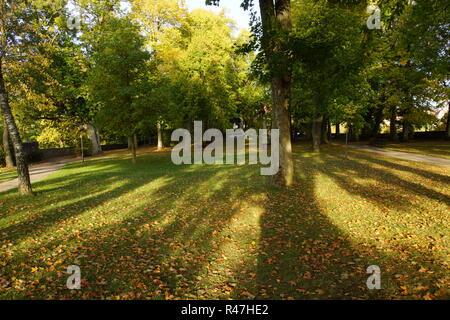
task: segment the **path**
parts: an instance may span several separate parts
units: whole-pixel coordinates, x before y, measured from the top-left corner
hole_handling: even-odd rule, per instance
[[[59,158],[49,159],[48,161],[34,165],[29,167],[30,175],[30,179],[32,183],[40,181],[44,179],[54,172],[58,170],[67,164],[76,161],[80,159],[74,158],[65,157],[63,158]],[[0,192],[4,192],[18,187],[18,180],[16,177],[15,179],[7,181],[0,183]]]
[[[30,179],[32,183],[40,181],[44,179],[54,172],[58,170],[67,164],[73,162],[78,161],[82,161],[80,157],[77,158],[73,157],[60,157],[58,158],[53,158],[41,163],[38,163],[29,167],[30,173]],[[114,158],[120,156],[130,156],[130,151],[127,149],[118,149],[120,150],[105,151],[100,154],[96,156],[88,157],[85,161],[100,159],[110,158]],[[15,179],[3,182],[0,183],[0,193],[16,188],[17,188],[18,184],[18,180],[16,177]],[[155,147],[142,147],[137,150],[138,155],[157,152],[162,153],[168,152],[171,149],[165,148],[161,151],[157,151]]]
[[[442,158],[431,156],[417,154],[404,152],[394,151],[375,147],[366,145],[347,145],[351,148],[369,152],[374,153],[381,154],[387,156],[413,161],[428,163],[440,166],[450,166],[450,160]]]

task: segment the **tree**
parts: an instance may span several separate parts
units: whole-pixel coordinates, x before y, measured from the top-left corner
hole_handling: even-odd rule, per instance
[[[18,174],[18,186],[19,194],[24,195],[33,195],[26,156],[23,149],[22,142],[10,105],[7,88],[4,77],[5,67],[15,59],[21,59],[15,55],[19,51],[21,55],[25,55],[27,51],[27,46],[34,42],[38,36],[39,24],[32,23],[38,21],[38,15],[32,5],[26,1],[17,1],[1,0],[0,3],[0,106],[9,135],[13,144]]]
[[[102,32],[93,48],[93,57],[94,63],[93,67],[89,72],[89,81],[90,93],[94,101],[100,105],[97,118],[103,129],[127,137],[132,140],[131,147],[133,163],[136,163],[136,153],[135,136],[138,132],[139,124],[142,119],[142,110],[146,108],[145,97],[148,93],[147,63],[150,55],[143,48],[144,42],[137,26],[127,17],[109,17],[108,22],[102,26]]]
[[[280,167],[277,175],[274,176],[273,182],[289,186],[294,183],[294,169],[292,157],[291,132],[290,123],[290,101],[292,74],[292,70],[290,61],[289,34],[292,28],[291,17],[291,4],[290,0],[259,0],[259,4],[261,13],[261,21],[262,33],[259,38],[263,56],[268,68],[272,92],[273,104],[272,127],[280,130]],[[244,0],[241,6],[245,9],[249,9],[253,4],[251,0]],[[220,0],[206,0],[207,4],[219,5]],[[258,38],[258,33],[254,35]]]
[[[294,98],[292,104],[293,111],[297,114],[308,118],[307,121],[311,122],[311,133],[314,151],[320,151],[320,143],[328,143],[329,127],[332,119],[339,122],[352,120],[349,117],[361,96],[361,92],[365,81],[361,73],[367,62],[364,43],[365,35],[362,28],[361,6],[351,3],[350,5],[341,3],[337,4],[331,1],[298,0],[293,7],[293,38],[290,43],[295,59],[293,65],[294,70],[293,81]]]
[[[14,161],[14,155],[11,149],[11,145],[10,141],[9,132],[6,123],[6,122],[3,118],[3,134],[2,138],[3,144],[3,150],[5,158],[5,165],[7,168],[15,166]]]

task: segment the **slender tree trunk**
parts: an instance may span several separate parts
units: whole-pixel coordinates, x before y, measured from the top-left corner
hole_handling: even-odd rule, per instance
[[[320,152],[320,145],[321,141],[322,129],[323,116],[314,112],[312,126],[312,133],[313,151],[316,152]]]
[[[336,123],[335,126],[335,128],[336,134],[340,134],[340,123]]]
[[[9,104],[7,92],[3,77],[2,66],[2,62],[0,57],[0,105],[4,118],[6,124],[10,135],[11,140],[13,144],[15,153],[17,169],[18,173],[18,190],[20,195],[33,195],[30,179],[27,161],[26,156],[24,152],[20,135],[18,130]]]
[[[329,121],[327,117],[323,117],[321,124],[321,143],[324,144],[328,144],[329,142],[328,129],[328,125]]]
[[[136,150],[138,147],[138,138],[136,134],[134,134],[133,138]]]
[[[157,150],[159,150],[163,149],[163,145],[162,132],[161,124],[158,120],[157,125]]]
[[[131,144],[132,164],[136,164],[137,160],[135,159],[137,158],[136,153],[135,134],[134,134],[128,138],[129,144]]]
[[[285,52],[283,49],[286,39],[285,38],[292,28],[290,4],[290,0],[259,0],[263,33],[262,43],[262,47],[265,52],[271,73],[272,97],[274,102],[273,111],[273,118],[276,120],[272,122],[273,127],[279,129],[280,137],[280,167],[278,173],[271,179],[276,183],[281,183],[288,187],[294,183],[294,165],[293,167],[289,114],[291,79],[292,70]]]
[[[102,151],[99,138],[98,133],[95,127],[92,123],[88,123],[87,125],[86,123],[86,130],[91,141],[92,149],[92,154],[95,155],[99,154]]]
[[[328,120],[327,123],[327,133],[328,141],[331,141],[332,137],[331,123],[329,118]]]
[[[391,108],[390,123],[390,137],[392,141],[398,141],[398,136],[396,126],[397,117],[396,108],[394,107]]]
[[[14,167],[15,163],[14,162],[14,156],[12,151],[11,148],[9,133],[6,122],[4,119],[3,134],[3,147],[5,155],[5,163],[7,168]]]
[[[448,109],[447,118],[446,135],[446,139],[449,139],[450,141],[450,100],[447,100]]]

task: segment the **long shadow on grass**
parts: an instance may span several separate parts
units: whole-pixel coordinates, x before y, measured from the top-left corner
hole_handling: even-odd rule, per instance
[[[21,263],[36,264],[37,257],[53,260],[57,258],[38,251],[44,247],[46,252],[60,252],[59,259],[63,264],[79,264],[82,268],[85,281],[83,285],[85,293],[92,297],[100,297],[110,294],[131,293],[142,290],[142,297],[155,298],[163,298],[168,294],[179,294],[178,290],[190,285],[195,287],[197,277],[215,253],[211,248],[216,237],[228,224],[240,206],[235,202],[241,197],[245,197],[256,191],[250,183],[246,186],[242,180],[251,179],[255,170],[251,168],[203,167],[201,171],[186,167],[178,167],[170,165],[170,170],[155,170],[155,166],[148,166],[156,172],[154,178],[165,178],[168,182],[150,195],[149,200],[136,205],[121,219],[75,231],[65,225],[66,221],[75,219],[68,205],[61,208],[58,218],[51,216],[51,211],[45,211],[36,221],[13,225],[7,229],[15,242],[22,240],[16,233],[23,235],[24,230],[32,233],[32,237],[39,238],[43,232],[33,232],[28,226],[45,222],[47,230],[51,225],[61,225],[67,233],[50,234],[34,245],[29,245],[26,253],[17,254],[8,263],[13,268]],[[121,187],[108,191],[110,198],[102,199],[95,195],[89,198],[89,202],[82,200],[75,201],[76,207],[93,210],[89,205],[95,203],[95,208],[101,207],[105,200],[122,197],[126,192],[135,190],[141,186],[143,182],[126,184]],[[45,294],[63,297],[70,292],[64,289],[64,274],[58,273],[61,281],[48,281],[46,294],[37,288],[29,288],[28,295],[41,297]],[[100,186],[110,179],[111,171],[106,174],[90,177]],[[188,292],[197,294],[195,289],[190,288]],[[225,178],[220,178],[223,171],[227,173]],[[180,269],[176,278],[174,268]],[[113,216],[122,212],[111,212]],[[78,199],[84,197],[84,192]],[[235,188],[238,180],[239,187]]]
[[[287,190],[274,188],[270,190],[264,213],[260,219],[261,234],[256,281],[240,289],[252,292],[255,298],[288,299],[331,299],[374,298],[399,298],[412,295],[411,282],[416,288],[421,284],[426,284],[433,290],[437,290],[436,284],[445,285],[445,266],[442,261],[437,261],[431,250],[407,247],[395,250],[379,251],[376,241],[369,243],[357,243],[329,220],[328,214],[317,201],[316,178],[318,174],[328,175],[350,193],[354,192],[363,197],[367,197],[366,192],[361,193],[350,174],[347,160],[337,160],[327,154],[313,158],[306,158],[296,161],[297,176],[297,184]],[[382,290],[369,290],[366,286],[367,275],[366,268],[371,265],[379,265],[382,271]],[[351,165],[353,175],[356,166],[357,176],[362,176],[369,168],[360,165],[356,160]],[[377,170],[370,173],[382,175],[391,183],[400,183],[399,178]],[[422,190],[414,184],[406,183],[404,192],[419,192],[424,195],[427,190]],[[420,266],[426,266],[430,272],[418,272]],[[395,198],[385,198],[384,203],[388,204]],[[238,292],[234,298],[243,298]],[[422,292],[414,292],[419,298]],[[335,174],[340,169],[343,175]],[[402,285],[410,289],[401,289]]]
[[[28,297],[84,298],[132,298],[153,299],[176,298],[305,298],[349,298],[386,297],[389,293],[376,291],[369,292],[365,285],[367,265],[377,264],[387,273],[418,271],[403,260],[379,251],[370,245],[364,247],[351,242],[348,236],[332,223],[318,202],[315,188],[317,174],[325,172],[314,164],[315,159],[297,161],[298,184],[288,189],[270,188],[255,167],[201,166],[176,166],[163,164],[164,159],[141,164],[150,171],[146,174],[127,167],[110,168],[93,176],[83,176],[80,181],[91,182],[71,203],[63,206],[61,211],[46,208],[33,224],[14,224],[9,230],[15,243],[23,242],[23,232],[29,232],[37,239],[46,231],[46,237],[25,247],[25,251],[16,253],[8,262],[4,273],[25,279]],[[82,272],[82,290],[74,292],[65,288],[65,268],[72,264],[80,265]],[[63,194],[51,189],[53,184],[75,183],[62,177],[54,179],[46,188],[56,198],[39,200],[47,205],[52,202],[63,201],[73,189]],[[383,283],[390,293],[398,291],[398,284],[388,277]],[[123,181],[123,183],[104,194],[101,185]],[[32,274],[20,264],[44,268],[38,273]],[[146,183],[162,178],[164,182],[158,186],[145,188]],[[74,230],[65,223],[80,220],[79,230]],[[48,222],[43,231],[35,232],[31,227]],[[10,295],[18,297],[25,294],[9,287]],[[51,227],[61,225],[57,234],[51,234]],[[421,260],[432,260],[431,256],[423,254]],[[94,216],[90,221],[86,216],[87,210]],[[109,210],[107,201],[116,201]],[[118,207],[117,201],[127,202]],[[394,264],[393,270],[384,270]]]
[[[444,203],[450,206],[450,197],[445,194],[436,191],[421,184],[403,179],[385,169],[375,168],[371,163],[381,164],[386,166],[389,162],[368,157],[364,157],[360,160],[360,156],[358,154],[358,160],[349,158],[348,160],[343,160],[339,155],[327,153],[326,158],[327,166],[317,166],[318,170],[323,174],[328,175],[347,191],[369,200],[374,203],[382,207],[392,207],[406,211],[409,211],[418,204],[413,204],[411,195],[421,196]],[[400,169],[418,174],[423,174],[420,170],[410,169],[400,167],[392,165],[389,169]],[[449,182],[444,177],[440,177],[440,181]],[[370,163],[365,163],[361,160],[368,160]]]
[[[387,167],[387,168],[392,169],[413,173],[429,179],[443,183],[450,184],[450,175],[443,175],[424,170],[414,167],[412,167],[389,161],[385,159],[378,158],[371,156],[365,155],[361,153],[358,153],[358,157],[376,164]]]
[[[87,208],[92,210],[101,205],[156,179],[159,175],[148,172],[144,178],[140,177],[136,179],[133,175],[133,169],[128,161],[119,161],[119,166],[100,169],[103,161],[97,165],[86,166],[86,172],[82,173],[65,174],[65,171],[76,170],[82,167],[82,164],[71,165],[58,173],[59,177],[51,178],[35,184],[36,197],[21,197],[16,195],[14,191],[7,192],[2,200],[2,207],[6,209],[0,216],[6,219],[12,217],[10,222],[2,230],[11,241],[19,241],[24,238],[38,238],[55,225],[62,224],[67,220],[83,213]],[[111,189],[110,185],[118,185]]]

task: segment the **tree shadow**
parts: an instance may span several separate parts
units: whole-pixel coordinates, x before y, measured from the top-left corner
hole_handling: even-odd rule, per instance
[[[297,185],[287,189],[267,186],[267,178],[260,176],[258,166],[177,166],[168,164],[168,156],[140,162],[141,168],[128,169],[129,163],[115,160],[101,160],[95,173],[63,172],[41,184],[41,210],[37,217],[7,226],[8,242],[22,248],[6,259],[5,273],[20,276],[25,280],[26,292],[16,288],[12,282],[5,288],[10,296],[19,297],[77,299],[108,298],[141,299],[254,299],[331,299],[412,297],[412,292],[403,295],[402,283],[419,283],[430,286],[444,281],[442,264],[437,264],[432,250],[424,248],[409,248],[405,254],[401,249],[383,251],[376,242],[358,242],[332,219],[318,197],[318,176],[326,176],[346,192],[365,198],[367,191],[358,181],[381,176],[388,180],[383,189],[400,182],[404,191],[422,195],[429,192],[416,184],[402,182],[396,176],[378,169],[368,172],[367,164],[354,160],[346,161],[326,153],[316,157],[296,159]],[[65,286],[67,275],[64,270],[71,264],[79,265],[82,271],[82,290],[70,291]],[[382,271],[382,290],[368,290],[366,284],[368,265],[379,265]],[[382,199],[366,198],[378,205],[394,204],[395,197]],[[405,210],[417,205],[405,199],[398,209]],[[8,197],[3,203],[9,208],[18,202]],[[31,202],[23,205],[24,213],[35,207]],[[39,268],[35,274],[29,272],[32,265]],[[418,272],[425,267],[434,273]],[[47,208],[54,202],[59,209]],[[101,186],[112,185],[108,192]],[[43,228],[34,230],[37,224]],[[439,194],[431,193],[437,199]]]
[[[319,202],[315,183],[319,174],[331,179],[346,192],[351,193],[384,207],[388,206],[407,211],[421,206],[408,200],[408,195],[415,194],[447,203],[449,197],[412,182],[405,181],[388,172],[373,168],[354,159],[344,160],[334,153],[325,152],[319,156],[296,159],[297,185],[288,189],[270,189],[264,212],[260,219],[261,233],[256,282],[241,289],[252,291],[254,298],[287,299],[317,299],[420,298],[430,290],[442,295],[447,280],[445,262],[434,255],[433,249],[426,245],[414,247],[398,244],[394,248],[381,246],[376,236],[379,226],[374,225],[370,232],[374,233],[373,242],[359,241],[330,221],[330,214]],[[367,277],[366,268],[371,265],[379,265],[382,273],[382,290],[369,290],[366,285]],[[385,185],[378,185],[378,189],[360,184],[358,180],[383,178]],[[391,191],[390,185],[400,186],[402,190],[386,197],[386,191]],[[411,169],[418,174],[425,174],[423,170]],[[376,159],[384,165],[389,162]],[[441,176],[442,181],[446,181],[445,176]],[[407,167],[398,167],[405,171]],[[236,294],[234,298],[243,298]]]

